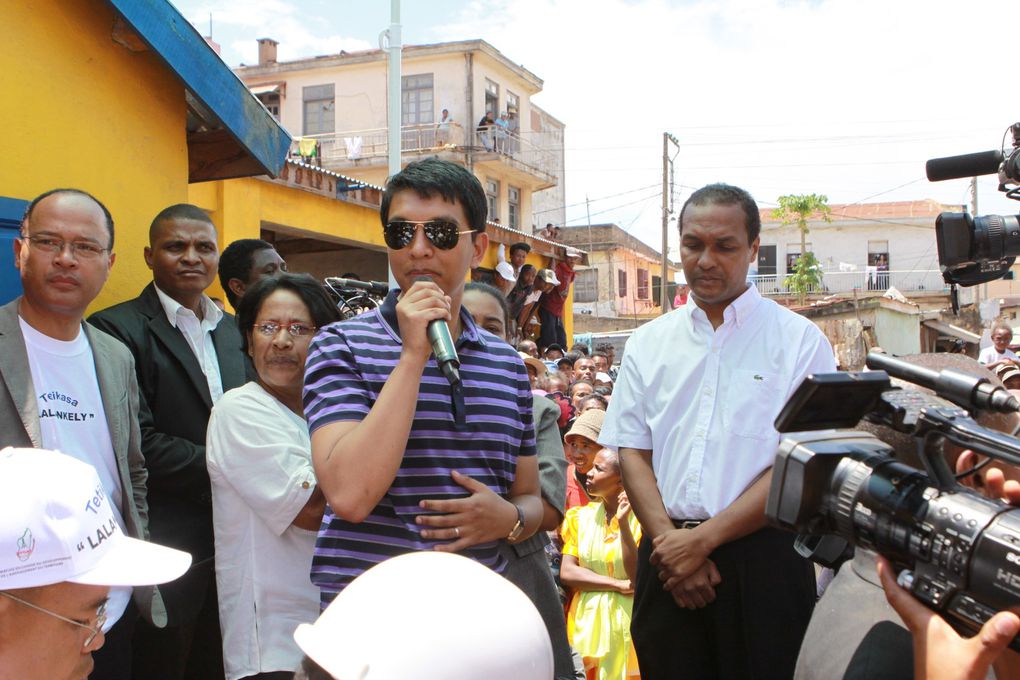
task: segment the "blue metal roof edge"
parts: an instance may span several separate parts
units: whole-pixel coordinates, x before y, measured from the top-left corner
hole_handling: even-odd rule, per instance
[[[110,4],[183,82],[192,95],[217,117],[222,125],[268,174],[276,177],[284,166],[292,138],[254,97],[247,88],[176,8],[165,0],[107,0]]]

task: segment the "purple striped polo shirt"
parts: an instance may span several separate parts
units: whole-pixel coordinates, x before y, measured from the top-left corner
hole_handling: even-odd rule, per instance
[[[412,551],[431,550],[439,541],[424,539],[414,518],[423,512],[419,500],[463,498],[469,494],[450,477],[453,469],[472,477],[506,498],[516,475],[517,457],[536,454],[532,417],[532,395],[527,373],[519,356],[506,342],[476,326],[467,311],[461,308],[462,333],[456,342],[463,385],[463,411],[461,419],[455,417],[451,387],[432,356],[426,364],[419,389],[416,411],[401,466],[387,493],[362,523],[351,523],[337,516],[327,506],[312,558],[311,581],[319,587],[323,609],[354,577],[385,559]],[[311,343],[306,364],[303,404],[310,431],[332,422],[364,420],[400,358],[401,346],[395,307],[397,291],[392,291],[380,308],[346,321],[335,323],[320,330]],[[473,546],[462,553],[499,572],[506,566],[496,541]],[[372,451],[364,451],[366,466],[371,464]]]

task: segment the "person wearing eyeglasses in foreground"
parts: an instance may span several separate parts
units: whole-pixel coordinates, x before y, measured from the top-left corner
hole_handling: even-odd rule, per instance
[[[257,374],[256,380],[227,392],[211,411],[206,443],[206,461],[211,481],[218,599],[226,680],[249,678],[289,680],[302,656],[291,635],[298,624],[314,619],[318,615],[319,594],[308,578],[316,538],[325,506],[325,498],[316,483],[311,457],[311,447],[302,404],[304,369],[308,348],[316,329],[339,320],[339,313],[322,286],[308,275],[282,274],[254,282],[239,300],[236,320],[243,340],[242,349],[251,358]]]
[[[125,536],[114,514],[112,499],[107,496],[95,468],[73,457],[49,450],[8,447],[0,451],[0,533],[6,545],[0,552],[0,680],[85,680],[93,669],[92,653],[101,648],[105,640],[103,633],[110,587],[153,586],[175,579],[186,571],[191,561],[190,554]]]
[[[310,571],[324,608],[360,573],[385,559],[413,551],[435,550],[461,553],[502,574],[507,564],[499,551],[499,540],[520,541],[534,533],[542,522],[530,385],[523,362],[512,346],[481,333],[461,301],[469,268],[477,266],[488,246],[485,193],[477,179],[463,167],[433,158],[411,163],[386,184],[380,211],[390,264],[397,286],[377,310],[321,329],[310,345],[305,375],[304,406],[310,432],[315,473],[328,503]],[[437,363],[425,329],[432,320],[445,322],[459,354],[461,383],[452,385]]]

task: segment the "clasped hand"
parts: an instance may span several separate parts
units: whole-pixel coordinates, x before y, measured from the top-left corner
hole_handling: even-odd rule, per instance
[[[653,550],[650,557],[650,563],[656,570],[665,590],[670,592],[678,606],[689,609],[702,608],[715,600],[715,586],[721,582],[721,577],[714,563],[708,558],[712,548],[692,529],[675,529],[659,535],[653,539]]]

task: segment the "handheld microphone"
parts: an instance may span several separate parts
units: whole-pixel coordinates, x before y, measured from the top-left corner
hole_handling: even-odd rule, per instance
[[[461,384],[461,378],[459,372],[459,360],[453,339],[446,321],[439,319],[428,322],[427,335],[440,369],[452,385]],[[420,276],[415,278],[415,281],[433,281],[429,276]]]

